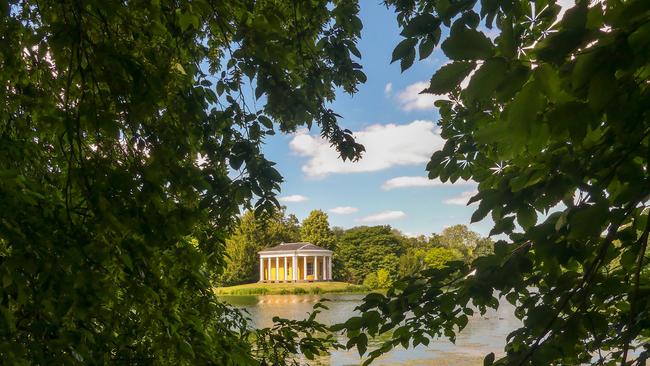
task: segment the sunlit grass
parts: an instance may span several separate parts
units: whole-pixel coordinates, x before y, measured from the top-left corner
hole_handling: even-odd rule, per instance
[[[369,292],[368,288],[362,285],[356,285],[343,282],[313,282],[309,283],[256,283],[225,287],[214,288],[217,295],[253,295],[276,294],[310,294],[333,293],[350,293]]]

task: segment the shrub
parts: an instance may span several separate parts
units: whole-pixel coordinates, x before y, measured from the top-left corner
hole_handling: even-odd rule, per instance
[[[370,289],[384,289],[388,288],[392,285],[392,281],[389,270],[383,269],[379,269],[378,271],[369,273],[366,277],[363,282],[363,286],[364,286]]]

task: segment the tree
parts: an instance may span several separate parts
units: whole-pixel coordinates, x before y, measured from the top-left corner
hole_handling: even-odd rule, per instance
[[[363,285],[370,289],[387,289],[392,285],[392,281],[390,273],[388,270],[382,268],[375,272],[371,272],[364,278]]]
[[[476,258],[483,257],[487,256],[494,253],[494,242],[489,238],[481,238],[477,243],[474,251],[474,255]]]
[[[300,233],[301,229],[298,218],[293,214],[285,215],[286,208],[282,207],[281,209],[276,211],[269,215],[263,215],[258,219],[265,231],[265,235],[264,239],[260,241],[261,248],[265,248],[275,246],[281,243],[296,242],[300,240]]]
[[[479,234],[471,230],[466,225],[454,225],[444,229],[441,234],[436,237],[437,241],[441,246],[459,251],[466,262],[470,263],[474,259],[478,256],[476,251],[480,243],[482,246],[489,245],[490,239],[482,238]],[[481,248],[481,253],[485,253],[490,249]]]
[[[0,358],[7,364],[205,364],[234,365],[266,363],[265,348],[249,343],[263,333],[250,333],[240,313],[216,301],[210,280],[224,268],[224,239],[234,226],[240,207],[272,212],[283,177],[259,150],[266,136],[278,131],[291,132],[302,126],[318,126],[324,139],[332,143],[343,159],[357,159],[363,150],[348,132],[337,125],[337,115],[328,107],[338,89],[352,94],[365,77],[355,59],[360,56],[355,44],[361,31],[357,2],[215,1],[37,1],[13,0],[0,4],[0,243],[5,247],[0,258]],[[324,344],[315,339],[298,344],[296,337],[279,343],[273,352],[313,354]],[[307,332],[316,329],[288,323],[271,332]]]
[[[231,285],[254,282],[259,279],[259,259],[258,252],[263,249],[277,245],[283,242],[293,242],[298,240],[299,230],[297,218],[293,215],[285,216],[285,209],[283,208],[270,214],[256,216],[255,211],[249,211],[244,214],[234,232],[226,241],[225,249],[226,253],[225,268],[218,281],[223,285]]]
[[[422,270],[425,268],[424,258],[426,253],[426,249],[418,248],[407,248],[403,255],[399,256],[398,277],[402,277],[415,276]]]
[[[308,217],[303,220],[300,235],[301,240],[307,242],[317,245],[330,250],[334,250],[335,248],[336,241],[333,233],[329,226],[328,215],[321,210],[312,210],[308,216]]]
[[[430,178],[454,182],[460,178],[477,180],[479,193],[469,201],[479,203],[471,221],[478,221],[490,214],[495,223],[490,234],[508,238],[495,243],[494,254],[474,260],[473,268],[460,264],[426,272],[426,280],[406,280],[386,295],[369,296],[359,310],[372,315],[339,327],[350,331],[350,346],[359,345],[363,351],[369,337],[398,328],[382,346],[370,353],[370,360],[397,345],[427,343],[426,334],[444,334],[453,339],[457,329],[463,329],[474,304],[482,312],[499,304],[496,296],[503,296],[516,307],[515,313],[524,323],[506,339],[506,354],[497,361],[492,353],[485,358],[485,365],[550,365],[555,364],[644,365],[649,354],[649,312],[650,305],[647,249],[650,230],[647,205],[650,193],[649,167],[650,105],[650,1],[578,1],[557,20],[560,8],[553,0],[527,1],[468,1],[390,0],[385,3],[395,8],[404,38],[393,51],[393,61],[400,60],[403,71],[414,63],[417,45],[420,58],[426,58],[439,43],[443,34],[448,34],[439,46],[452,61],[435,72],[425,93],[446,94],[447,100],[437,101],[445,146],[433,155],[427,167]],[[493,41],[480,30],[497,25]]]
[[[402,253],[402,247],[401,238],[393,232],[390,226],[374,226],[372,227],[363,226],[352,228],[346,231],[341,237],[338,243],[337,250],[334,254],[334,260],[338,261],[341,265],[341,279],[353,283],[361,283],[369,273],[376,272],[380,269],[385,269],[393,276],[397,275],[399,257]]]
[[[439,269],[444,268],[447,264],[449,262],[457,260],[463,260],[463,253],[458,250],[454,248],[436,247],[430,249],[425,253],[423,262],[424,262],[425,267]]]
[[[398,232],[402,240],[403,254],[399,257],[398,272],[398,277],[405,277],[417,275],[422,270],[425,268],[424,259],[426,252],[434,246],[439,245],[437,240],[434,239],[438,237],[435,234],[429,237],[422,235],[415,237],[407,237]]]

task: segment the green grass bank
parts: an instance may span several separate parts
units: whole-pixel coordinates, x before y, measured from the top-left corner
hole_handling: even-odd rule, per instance
[[[225,287],[214,288],[217,295],[249,295],[294,294],[313,294],[336,293],[362,293],[371,291],[363,285],[356,285],[344,282],[313,282],[309,283],[256,283]]]

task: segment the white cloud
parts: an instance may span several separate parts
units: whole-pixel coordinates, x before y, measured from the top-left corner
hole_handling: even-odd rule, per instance
[[[429,93],[420,94],[422,91],[430,86],[430,81],[419,81],[408,86],[397,94],[397,98],[401,105],[402,110],[407,112],[415,110],[429,110],[435,107],[434,103],[438,100],[449,100],[448,96],[444,94],[427,94]],[[475,71],[473,71],[461,82],[460,86],[464,89],[469,83]]]
[[[278,197],[278,201],[282,202],[293,203],[303,202],[308,200],[308,197],[301,195],[290,195],[286,196]]]
[[[362,223],[373,223],[390,221],[404,218],[407,215],[402,211],[385,211],[367,216],[357,220]]]
[[[302,167],[302,171],[310,178],[323,178],[330,174],[337,173],[353,173],[377,171],[387,169],[394,166],[422,164],[428,162],[432,153],[444,146],[444,141],[441,137],[433,121],[417,120],[405,125],[389,124],[384,125],[376,124],[359,131],[353,133],[355,140],[365,146],[366,150],[361,160],[357,162],[343,161],[336,150],[329,143],[318,136],[314,136],[304,132],[297,133],[290,142],[290,149],[299,155],[310,158]]]
[[[460,194],[460,195],[444,200],[443,203],[450,205],[467,205],[468,202],[470,198],[478,193],[478,191],[474,190],[470,191],[465,191]]]
[[[384,90],[385,94],[389,95],[390,94],[391,94],[393,86],[391,82],[390,82],[386,84]]]
[[[438,179],[430,179],[426,177],[422,176],[402,176],[390,179],[383,183],[382,188],[384,190],[389,190],[401,188],[418,187],[427,187],[447,185],[453,185],[448,181],[444,183]],[[473,181],[458,180],[453,184],[458,185],[469,185],[476,183]]]
[[[347,206],[340,206],[327,210],[330,212],[336,214],[340,214],[342,215],[355,213],[359,211],[359,209],[355,207]]]
[[[429,82],[425,81],[420,81],[408,86],[397,94],[397,98],[400,103],[403,110],[408,112],[414,110],[428,110],[434,108],[435,101],[439,99],[446,99],[446,97],[429,94],[420,94],[421,91],[429,87]]]

